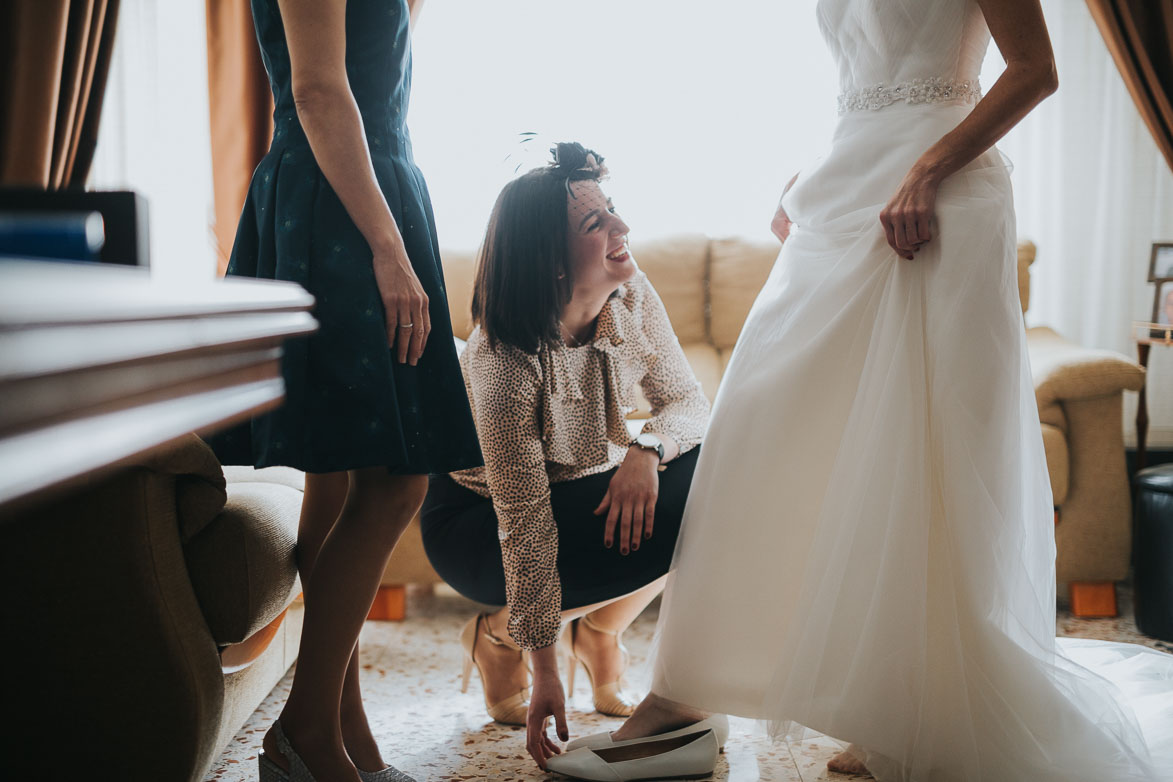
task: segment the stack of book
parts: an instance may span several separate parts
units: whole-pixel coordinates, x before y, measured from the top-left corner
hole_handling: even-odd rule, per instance
[[[0,256],[78,261],[97,261],[105,241],[104,221],[99,211],[85,212],[0,212]]]
[[[66,261],[96,262],[143,267],[149,266],[148,203],[141,195],[131,191],[86,191],[76,190],[46,191],[27,188],[0,188],[0,258],[48,259]]]

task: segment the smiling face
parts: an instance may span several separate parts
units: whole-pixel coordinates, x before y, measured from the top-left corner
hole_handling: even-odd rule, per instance
[[[568,223],[568,251],[576,292],[612,291],[633,276],[636,270],[627,246],[628,227],[615,211],[613,206],[595,180],[570,182],[570,193],[567,197]]]

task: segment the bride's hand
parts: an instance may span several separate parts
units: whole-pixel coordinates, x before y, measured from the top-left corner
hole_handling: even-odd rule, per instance
[[[771,230],[778,239],[784,244],[789,234],[793,224],[782,205],[782,201],[797,179],[799,175],[797,172],[789,181],[785,187],[779,202],[774,216],[771,222]]]
[[[916,251],[931,240],[935,214],[935,203],[940,181],[915,166],[905,177],[892,198],[880,213],[880,221],[883,227],[889,244],[901,258],[912,260]]]
[[[784,244],[791,230],[792,224],[787,214],[780,203],[779,204],[770,226],[772,233]]]

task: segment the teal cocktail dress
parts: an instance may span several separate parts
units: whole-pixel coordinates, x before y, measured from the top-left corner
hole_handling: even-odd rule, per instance
[[[413,267],[429,298],[432,329],[424,354],[415,367],[399,363],[387,343],[384,309],[373,271],[371,249],[319,168],[300,123],[292,96],[289,52],[277,0],[251,0],[252,11],[262,55],[275,97],[275,128],[271,146],[254,173],[241,216],[228,269],[228,274],[296,282],[315,296],[319,333],[287,344],[282,368],[288,396],[281,408],[218,436],[212,443],[223,462],[258,466],[287,465],[309,472],[328,472],[383,465],[396,474],[444,473],[483,463],[454,345],[431,204],[423,176],[414,163],[405,121],[411,82],[410,36],[406,0],[350,0],[346,5],[346,66],[350,86],[361,112],[376,178],[395,218]]]

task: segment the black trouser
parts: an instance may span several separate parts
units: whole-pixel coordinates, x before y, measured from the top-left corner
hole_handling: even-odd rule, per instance
[[[618,524],[611,549],[603,546],[606,515],[595,516],[593,512],[603,498],[615,470],[566,482],[552,484],[550,488],[552,509],[558,532],[558,565],[564,610],[607,601],[633,592],[666,574],[672,561],[687,496],[700,448],[695,448],[667,464],[660,476],[659,494],[656,505],[652,539],[641,540],[639,548],[626,555],[620,554]],[[448,475],[433,475],[421,515],[421,529],[426,554],[438,574],[459,593],[477,602],[492,605],[506,605],[505,581],[498,532],[498,522],[491,500],[455,483]]]

